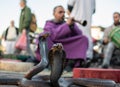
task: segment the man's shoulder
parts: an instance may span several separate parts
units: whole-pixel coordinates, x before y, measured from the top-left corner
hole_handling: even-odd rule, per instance
[[[55,26],[57,24],[53,23],[55,22],[51,20],[47,20],[44,27],[47,27],[51,28]]]
[[[109,30],[113,29],[114,25],[113,24],[109,26],[105,29],[107,30]]]
[[[47,20],[46,23],[47,24],[54,24],[54,22],[51,18],[51,20]]]
[[[108,27],[105,29],[105,33],[109,33],[113,31],[111,30],[114,30],[115,26],[113,23],[112,25]]]
[[[18,30],[18,27],[15,27],[16,30]]]
[[[50,19],[45,22],[54,22],[53,19]]]
[[[32,10],[27,6],[26,5],[25,10]]]
[[[120,27],[120,25],[115,26],[113,23],[112,25],[107,28],[110,29],[110,30],[116,28],[116,27]]]

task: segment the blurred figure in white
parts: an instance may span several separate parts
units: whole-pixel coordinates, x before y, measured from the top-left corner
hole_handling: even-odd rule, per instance
[[[10,23],[10,26],[6,29],[5,33],[5,37],[3,38],[5,38],[6,46],[6,54],[13,54],[15,49],[15,43],[19,33],[18,28],[15,27],[13,19]]]
[[[69,15],[75,19],[75,20],[82,21],[86,20],[87,21],[87,25],[85,26],[80,25],[79,23],[77,24],[79,28],[80,29],[81,29],[84,35],[88,37],[87,38],[89,39],[89,47],[87,53],[87,59],[86,57],[87,61],[87,62],[89,66],[90,61],[93,57],[93,42],[91,34],[91,24],[92,16],[95,12],[95,0],[68,0],[68,14],[71,14]]]

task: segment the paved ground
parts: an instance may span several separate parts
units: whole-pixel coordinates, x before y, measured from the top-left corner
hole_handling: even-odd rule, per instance
[[[4,71],[0,71],[0,78],[4,77],[15,78],[22,78],[26,72],[14,72]],[[38,74],[43,75],[49,75],[50,74],[50,70],[49,72],[46,68],[45,70]],[[71,77],[72,76],[72,72],[68,73],[65,73],[64,71],[63,76]],[[19,86],[7,85],[0,85],[0,87],[17,87]],[[118,83],[116,87],[120,87],[120,83],[119,85]]]
[[[9,74],[9,78],[10,77],[14,76],[18,78],[18,77],[22,77],[27,73],[25,72],[17,72],[5,71],[1,71],[0,69],[0,78],[1,76],[4,77],[5,76],[6,78]],[[62,76],[65,77],[72,77],[73,73],[71,72],[67,73],[69,72],[64,71]],[[50,75],[50,70],[46,69],[45,70],[39,73],[39,75]]]
[[[1,71],[0,69],[0,78],[6,78],[4,77],[13,78],[17,78],[22,79],[26,73],[27,72],[19,72],[5,71]],[[50,70],[46,69],[40,73],[38,74],[41,75],[50,75]],[[63,72],[63,75],[61,76],[66,77],[72,77],[73,73],[72,72],[66,73],[68,72]],[[5,85],[0,85],[0,87],[17,87],[19,86],[15,86]],[[119,84],[115,87],[120,87],[120,84]]]
[[[0,78],[17,78],[22,79],[24,76],[26,72],[16,72],[4,71],[0,71]],[[41,75],[50,75],[50,71],[47,69],[45,69],[45,70],[38,74]],[[62,76],[67,77],[72,77],[72,72],[69,73],[65,72],[64,72]],[[12,86],[8,85],[4,86],[6,85],[0,85],[0,87],[18,87],[16,86]]]

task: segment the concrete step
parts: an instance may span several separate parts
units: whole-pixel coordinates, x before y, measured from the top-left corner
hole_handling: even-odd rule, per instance
[[[22,62],[18,60],[4,59],[1,59],[0,62],[0,70],[3,70],[17,72],[26,72],[34,66],[34,65],[35,64],[31,63]]]

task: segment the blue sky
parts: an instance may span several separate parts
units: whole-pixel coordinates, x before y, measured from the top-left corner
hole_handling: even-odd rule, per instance
[[[113,12],[117,11],[120,12],[120,0],[96,0],[96,12],[93,16],[92,21],[92,25],[96,25],[97,26],[102,25],[100,26],[106,27],[112,24],[113,21],[112,16]],[[52,13],[52,8],[53,10],[54,6],[59,5],[63,5],[65,8],[66,10],[67,4],[67,0],[26,0],[28,1],[27,5],[31,8],[32,12],[34,12],[35,13],[37,18],[38,24],[39,27],[43,27],[45,23],[46,20],[53,18]],[[0,34],[9,26],[10,22],[10,20],[15,20],[15,24],[18,28],[19,22],[20,10],[21,10],[19,5],[19,1],[21,0],[0,0]]]

